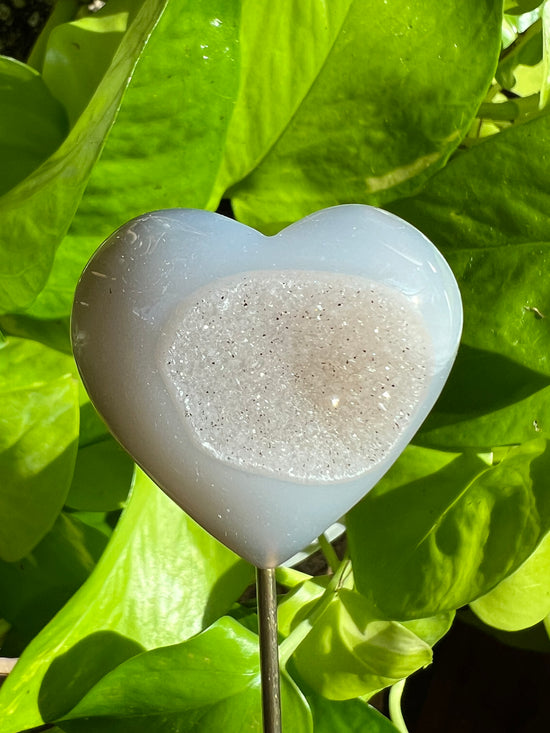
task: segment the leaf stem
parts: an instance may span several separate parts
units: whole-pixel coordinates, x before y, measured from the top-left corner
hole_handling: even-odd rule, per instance
[[[331,543],[328,539],[324,533],[318,537],[319,545],[332,572],[336,573],[340,565],[340,561]]]
[[[390,689],[388,702],[390,718],[397,729],[402,733],[409,733],[401,709],[401,700],[406,680],[404,679],[394,684]]]
[[[504,60],[508,60],[520,52],[524,45],[533,38],[536,34],[540,32],[542,28],[542,20],[540,17],[538,20],[517,36],[517,38],[505,49],[500,53],[499,63],[502,63]]]
[[[312,576],[297,570],[295,568],[283,566],[276,567],[276,577],[279,584],[287,588],[291,589],[304,582],[311,579]]]
[[[281,667],[285,667],[288,661],[296,649],[309,633],[316,622],[323,614],[331,602],[334,595],[342,585],[347,575],[351,569],[351,561],[347,557],[339,565],[324,593],[319,599],[310,614],[300,623],[296,626],[285,640],[279,645],[279,655]]]

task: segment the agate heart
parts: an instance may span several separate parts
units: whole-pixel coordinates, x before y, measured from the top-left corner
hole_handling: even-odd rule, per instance
[[[292,556],[347,511],[381,478],[412,438],[436,400],[449,373],[459,343],[462,321],[460,296],[453,275],[438,251],[419,231],[393,215],[367,206],[346,205],[320,211],[270,237],[218,214],[196,210],[160,210],[131,220],[108,238],[88,263],[77,286],[72,319],[74,355],[90,398],[119,442],[169,496],[215,537],[258,567],[273,567]]]

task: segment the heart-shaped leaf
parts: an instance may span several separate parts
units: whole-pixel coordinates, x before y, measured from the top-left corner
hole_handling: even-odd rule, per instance
[[[546,474],[549,457],[546,441],[540,439],[509,450],[500,461],[491,466],[475,454],[457,455],[411,446],[379,485],[348,515],[348,531],[358,589],[388,618],[411,619],[424,617],[460,607],[486,593],[523,563],[539,544],[550,526],[550,503],[548,499]]]
[[[108,674],[91,689],[69,714],[65,715],[58,723],[62,730],[81,733],[101,729],[110,733],[136,733],[153,729],[160,733],[177,730],[182,732],[207,733],[218,731],[258,733],[262,730],[258,638],[231,618],[225,617],[200,634],[179,645],[161,648],[132,657]],[[310,733],[312,729],[310,712],[304,698],[289,678],[284,674],[281,681],[283,725],[297,733]]]
[[[431,662],[432,653],[430,647],[410,630],[397,622],[374,620],[372,616],[372,606],[357,592],[342,588],[332,599],[309,633],[295,651],[293,662],[300,676],[310,687],[323,696],[335,700],[343,700],[369,695],[392,684]]]

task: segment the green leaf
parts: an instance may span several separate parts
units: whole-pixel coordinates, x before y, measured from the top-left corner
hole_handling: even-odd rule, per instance
[[[127,660],[143,651],[143,647],[138,643],[112,631],[97,631],[83,638],[67,651],[55,658],[45,674],[39,693],[38,702],[42,716],[47,721],[62,717],[78,704],[83,697],[107,674]]]
[[[328,700],[309,691],[307,697],[313,716],[315,733],[397,733],[398,729],[383,715],[371,706],[359,699],[344,701],[336,701]]]
[[[535,549],[548,529],[550,521],[550,502],[547,490],[548,448],[544,440],[536,440],[508,451],[499,463],[489,466],[473,454],[456,455],[410,446],[382,481],[348,516],[348,532],[358,590],[388,618],[410,619],[421,618],[458,608],[483,595],[519,567]]]
[[[433,616],[405,621],[401,621],[402,625],[411,631],[431,647],[432,647],[448,632],[452,625],[455,615],[455,611],[451,611]]]
[[[47,41],[42,66],[42,74],[46,84],[54,96],[64,104],[72,127],[76,122],[99,86],[129,25],[131,6],[126,0],[111,0],[100,11],[87,17],[59,24],[50,31]],[[135,3],[134,10],[138,8],[140,3]]]
[[[527,441],[550,430],[550,320],[543,311],[550,298],[550,287],[544,274],[550,264],[550,245],[546,242],[539,244],[521,244],[448,250],[447,257],[459,281],[464,307],[463,345],[452,373],[439,402],[415,442],[442,448],[483,447]]]
[[[470,604],[473,611],[487,624],[506,631],[516,631],[533,626],[543,620],[550,612],[550,534],[547,534],[536,549],[515,572],[503,580],[487,594]]]
[[[504,13],[520,15],[532,11],[541,5],[544,0],[504,0]]]
[[[195,733],[217,731],[258,733],[262,730],[258,644],[258,637],[245,629],[232,619],[225,616],[201,634],[181,644],[157,649],[131,658],[116,668],[95,685],[74,709],[58,723],[67,733],[95,731],[134,733],[140,731],[187,731]],[[283,727],[298,733],[309,733],[312,729],[309,709],[303,697],[287,676],[282,674]]]
[[[74,517],[62,513],[57,519],[53,527],[29,555],[15,563],[0,562],[0,614],[11,623],[18,645],[27,645],[79,588],[92,571],[107,543],[107,538],[98,531],[87,526]],[[10,655],[17,657],[22,649],[18,648],[14,652],[10,650]]]
[[[42,69],[46,48],[50,33],[58,25],[71,21],[82,7],[79,3],[79,0],[57,0],[52,8],[47,20],[40,33],[27,59],[27,63],[41,73]]]
[[[443,1],[436,4],[425,0],[411,4],[405,0],[376,0],[367,7],[357,0],[351,4],[332,46],[327,44],[333,30],[321,33],[321,51],[311,57],[316,73],[301,100],[297,99],[292,80],[296,66],[292,53],[277,59],[277,73],[292,91],[292,114],[276,140],[272,141],[254,171],[229,191],[238,218],[255,227],[272,230],[322,207],[349,202],[379,204],[414,192],[446,161],[465,135],[494,75],[500,44],[501,8],[492,0]],[[265,128],[275,99],[267,104],[251,108],[252,124]],[[293,4],[287,20],[287,34],[303,24],[302,5]],[[295,43],[316,45],[318,28],[295,35]],[[264,45],[276,42],[268,36],[255,46],[258,55],[264,55]],[[336,22],[343,16],[334,12]],[[348,4],[338,3],[338,10]]]
[[[470,448],[489,450],[496,445],[520,443],[545,434],[550,421],[550,393],[548,377],[523,367],[511,360],[481,349],[473,349],[463,344],[460,349],[451,375],[436,406],[414,439],[414,443],[445,449],[457,450]],[[509,330],[503,325],[503,332]]]
[[[78,432],[78,384],[75,378],[72,358],[31,341],[10,339],[0,350],[0,391],[2,406],[0,417],[0,474],[2,478],[0,489],[0,516],[9,517],[9,521],[3,521],[0,527],[0,558],[9,562],[16,561],[28,554],[51,528],[64,503],[72,477],[76,455]]]
[[[158,24],[140,60],[101,158],[95,167],[68,236],[61,245],[47,286],[30,312],[40,317],[66,316],[70,311],[75,285],[85,264],[102,240],[124,222],[141,213],[155,209],[174,207],[205,208],[212,197],[212,207],[216,208],[223,191],[214,192],[216,178],[222,159],[227,131],[239,85],[239,25],[240,3],[223,0],[203,0],[199,3],[170,2]]]
[[[334,0],[328,4],[320,0],[279,0],[276,13],[271,12],[270,6],[249,1],[242,3],[241,12],[240,57],[240,84],[232,116],[228,127],[224,155],[218,178],[218,187],[222,192],[252,172],[284,133],[291,119],[299,110],[323,68],[341,31],[354,0]],[[280,51],[276,54],[265,53],[266,44],[273,44]]]
[[[252,569],[199,527],[142,473],[137,471],[131,498],[99,563],[89,579],[55,618],[28,647],[0,691],[0,706],[6,713],[0,720],[0,733],[15,733],[42,723],[37,700],[43,678],[54,659],[88,636],[98,631],[111,631],[136,642],[147,649],[180,642],[203,629],[227,610],[253,578]]]
[[[114,119],[122,96],[136,61],[167,0],[143,0],[133,21],[124,35],[106,73],[86,108],[63,143],[43,164],[18,185],[0,198],[0,215],[3,224],[0,236],[0,313],[19,311],[29,306],[46,282],[53,260],[55,251],[71,222],[92,168]]]
[[[442,250],[445,258],[458,250],[542,242],[548,241],[547,213],[550,203],[550,193],[547,187],[547,174],[546,157],[550,152],[550,117],[546,114],[522,125],[512,127],[486,139],[471,149],[455,156],[444,169],[435,174],[417,196],[390,203],[387,208],[415,225]]]
[[[106,512],[121,508],[126,500],[130,486],[134,468],[133,461],[123,450],[113,438],[106,436],[104,440],[83,446],[78,451],[73,479],[65,504],[74,509],[89,511]]]
[[[56,350],[67,354],[71,354],[69,318],[62,319],[42,320],[18,314],[8,314],[0,317],[0,328],[5,334],[37,341]]]
[[[505,20],[512,31],[511,43],[502,53],[495,76],[497,83],[506,90],[512,91],[522,97],[532,93],[538,93],[541,88],[541,68],[535,69],[543,57],[542,22],[536,18],[531,19],[531,24],[526,28],[521,19],[515,21],[509,18]],[[536,78],[537,84],[533,83]]]
[[[550,265],[550,241],[536,244],[519,244],[482,248],[476,247],[450,250],[445,254],[459,280],[464,305],[465,319],[463,342],[470,347],[500,355],[535,372],[550,378],[550,320],[543,311],[550,298],[550,285],[544,276]]]
[[[0,182],[0,196],[8,191],[33,171],[55,151],[63,141],[68,131],[67,119],[63,107],[51,94],[40,75],[30,67],[14,59],[0,56],[0,93],[2,101],[2,113],[0,117],[0,159],[2,163]]]
[[[550,5],[545,1],[542,6],[542,26],[543,56],[542,71],[541,75],[542,79],[540,94],[540,109],[546,107],[550,92]]]
[[[278,613],[278,630],[284,637],[288,637],[296,626],[308,616],[318,600],[322,597],[326,590],[330,580],[329,576],[320,576],[304,582],[294,588],[288,593],[284,597],[279,604]]]
[[[417,437],[417,442],[441,448],[485,447],[522,442],[543,434],[550,424],[550,395],[548,390],[550,334],[545,308],[550,293],[545,278],[549,254],[546,212],[550,203],[546,187],[545,148],[550,152],[550,118],[545,116],[496,135],[467,152],[459,155],[429,182],[423,192],[416,197],[393,204],[390,208],[423,230],[442,251],[452,266],[461,288],[465,314],[463,342],[468,348],[460,353],[456,366],[440,401]]]
[[[316,622],[294,653],[293,662],[300,676],[311,688],[324,697],[334,700],[344,700],[371,694],[392,684],[431,662],[431,648],[405,626],[393,621],[373,620],[371,606],[357,592],[342,588],[333,597],[322,615]]]

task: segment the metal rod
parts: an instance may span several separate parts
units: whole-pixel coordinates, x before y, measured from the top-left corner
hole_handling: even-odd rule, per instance
[[[257,568],[256,573],[260,658],[263,720],[263,727],[264,733],[281,733],[281,712],[279,658],[277,627],[277,602],[275,572],[274,568]]]

